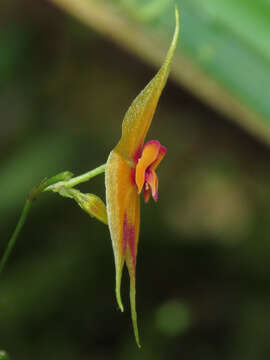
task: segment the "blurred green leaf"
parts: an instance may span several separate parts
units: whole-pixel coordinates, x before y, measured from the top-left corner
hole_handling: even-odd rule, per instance
[[[9,358],[8,354],[4,351],[0,351],[0,360],[9,360]]]
[[[270,4],[264,0],[259,0],[255,2],[251,0],[222,0],[218,1],[210,0],[175,0],[180,12],[182,28],[178,50],[172,71],[174,78],[208,103],[215,108],[225,113],[253,133],[266,141],[270,143],[270,103],[268,98],[270,75],[270,49],[269,45],[270,31]],[[146,3],[138,0],[109,0],[105,1],[85,0],[76,1],[68,0],[50,0],[71,13],[84,22],[131,50],[144,59],[159,65],[164,58],[174,26],[173,10],[168,1],[153,0]]]

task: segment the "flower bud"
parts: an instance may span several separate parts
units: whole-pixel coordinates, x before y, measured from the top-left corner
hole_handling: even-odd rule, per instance
[[[91,216],[94,217],[107,225],[107,214],[106,207],[103,201],[97,196],[89,193],[85,194],[78,192],[74,197],[74,198],[81,208]]]

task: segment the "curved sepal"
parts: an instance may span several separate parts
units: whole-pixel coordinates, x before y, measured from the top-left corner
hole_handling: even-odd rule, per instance
[[[108,223],[111,236],[114,255],[116,272],[116,296],[119,307],[123,312],[123,307],[121,297],[121,282],[123,266],[125,262],[128,268],[130,279],[130,299],[132,319],[135,337],[138,345],[140,347],[137,323],[136,304],[136,292],[135,288],[136,276],[136,262],[139,233],[140,219],[140,200],[139,194],[144,186],[145,193],[145,200],[148,201],[151,189],[154,200],[157,200],[158,194],[158,181],[155,173],[155,169],[165,154],[166,149],[158,143],[154,141],[151,147],[147,147],[144,159],[141,160],[137,170],[136,166],[142,155],[143,144],[148,130],[150,126],[159,98],[168,78],[172,58],[176,48],[180,29],[178,12],[175,8],[176,24],[175,33],[164,63],[156,75],[135,99],[128,110],[124,118],[122,126],[122,136],[116,147],[110,153],[106,166],[105,174],[106,196]]]
[[[140,219],[140,201],[134,181],[132,177],[132,170],[129,165],[117,151],[113,150],[110,154],[106,166],[105,177],[107,208],[108,221],[112,242],[115,262],[116,274],[116,296],[119,307],[123,312],[123,307],[120,293],[121,287],[122,270],[126,258],[127,248],[130,253],[132,258],[132,264],[134,275],[136,270],[136,261]]]
[[[122,136],[116,147],[117,151],[130,161],[135,160],[143,145],[147,133],[152,121],[153,116],[155,111],[162,91],[166,83],[170,70],[170,66],[177,45],[180,28],[178,10],[175,9],[176,24],[174,36],[163,65],[155,76],[134,100],[125,115],[122,125]]]

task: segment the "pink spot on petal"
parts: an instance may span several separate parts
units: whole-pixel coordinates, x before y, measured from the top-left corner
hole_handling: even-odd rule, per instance
[[[134,225],[128,223],[127,215],[125,214],[124,218],[123,229],[123,242],[122,246],[124,256],[126,253],[126,249],[128,244],[130,251],[132,259],[134,273],[135,275],[136,263],[136,253],[135,234],[135,229]]]
[[[137,186],[136,183],[136,170],[135,168],[131,168],[130,170],[131,178],[131,184],[135,186]]]
[[[133,156],[132,157],[136,165],[138,162],[138,161],[140,158],[142,154],[142,145],[140,144],[137,148]]]
[[[159,152],[160,154],[164,154],[165,155],[167,151],[167,148],[165,146],[161,145],[160,144],[160,148]]]
[[[125,256],[126,250],[128,239],[128,227],[127,216],[126,213],[124,217],[123,230],[123,239],[122,246],[123,256]]]

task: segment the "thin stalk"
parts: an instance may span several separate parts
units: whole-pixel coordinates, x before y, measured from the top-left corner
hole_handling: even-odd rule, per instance
[[[83,174],[76,177],[74,177],[67,181],[65,181],[65,187],[69,187],[67,188],[73,187],[83,182],[86,182],[92,178],[96,176],[105,172],[105,170],[106,164],[104,164],[100,166]]]
[[[26,220],[28,215],[31,208],[32,202],[31,200],[27,199],[16,227],[12,235],[6,248],[0,263],[0,275],[3,270],[11,252],[16,242],[18,236]]]
[[[61,181],[52,185],[47,187],[44,191],[47,191],[56,189],[60,187],[71,188],[81,183],[86,182],[92,178],[96,176],[105,172],[105,170],[106,164],[104,164],[100,166],[83,174],[76,177],[74,177],[66,181]]]
[[[67,171],[58,174],[48,179],[46,178],[41,181],[37,186],[32,189],[26,201],[20,217],[16,227],[10,239],[2,257],[0,261],[0,275],[3,270],[13,248],[26,220],[32,205],[32,202],[42,193],[44,189],[53,184],[57,182],[70,179],[73,174]]]
[[[79,176],[72,178],[73,174],[67,171],[56,175],[48,179],[46,178],[42,180],[40,184],[33,188],[28,197],[25,204],[18,222],[16,227],[10,239],[2,257],[0,261],[0,275],[3,270],[11,252],[26,220],[32,205],[33,200],[35,200],[42,192],[52,190],[58,189],[62,187],[71,188],[96,176],[104,172],[106,164],[100,166]]]

